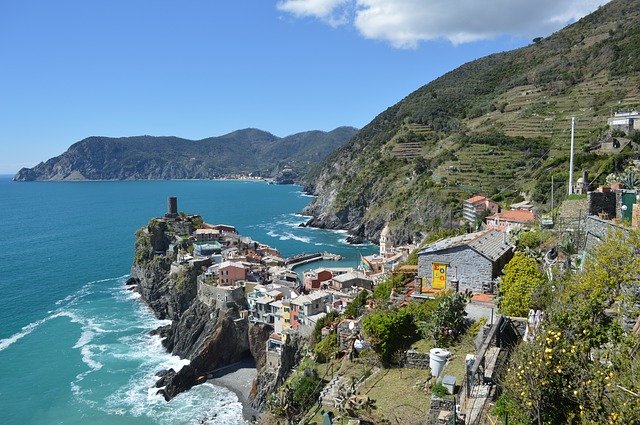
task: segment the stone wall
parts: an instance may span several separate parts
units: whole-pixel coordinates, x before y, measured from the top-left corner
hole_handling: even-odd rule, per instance
[[[405,366],[415,368],[422,369],[428,369],[430,360],[429,353],[425,353],[412,350],[407,350],[406,355]]]
[[[447,273],[447,288],[451,288],[451,280],[457,278],[459,282],[458,292],[463,292],[468,289],[473,292],[482,292],[483,286],[483,282],[491,282],[493,278],[493,267],[492,262],[467,246],[460,246],[442,252],[421,254],[419,257],[419,264],[418,277],[426,276],[429,286],[431,285],[432,269],[432,263],[443,263],[448,264]]]
[[[228,303],[236,303],[242,305],[245,301],[244,288],[240,287],[222,286],[215,286],[199,281],[198,284],[198,299],[210,307],[218,306],[220,308],[226,308]]]
[[[607,220],[603,220],[596,216],[588,216],[585,223],[586,241],[585,249],[589,254],[600,242],[606,238],[609,233],[619,231],[628,236],[630,229]]]

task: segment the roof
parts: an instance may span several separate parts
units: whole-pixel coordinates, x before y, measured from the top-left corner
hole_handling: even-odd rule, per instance
[[[201,229],[196,229],[194,233],[197,234],[219,234],[220,232],[220,231],[216,229],[206,228],[199,228]]]
[[[531,202],[527,201],[522,201],[522,202],[511,204],[511,209],[514,210],[522,210],[522,209],[526,210],[530,210],[533,208],[533,204]],[[581,176],[578,180],[578,181],[583,180]]]
[[[521,223],[527,223],[535,220],[535,217],[532,211],[526,210],[511,210],[498,213],[486,218],[491,219],[498,219],[502,221],[507,221]]]
[[[333,277],[333,280],[340,282],[344,282],[355,279],[361,279],[370,280],[365,274],[352,271],[336,276]]]
[[[240,263],[242,262],[229,261],[225,261],[219,264],[219,269],[221,269],[227,267],[245,268],[244,264]]]
[[[488,199],[484,196],[478,195],[475,196],[470,198],[465,201],[465,202],[474,203],[483,202],[487,200]]]
[[[494,230],[486,230],[449,238],[438,241],[419,252],[419,255],[434,253],[462,246],[467,246],[492,261],[497,261],[500,257],[513,248],[513,246],[507,242],[504,233]]]

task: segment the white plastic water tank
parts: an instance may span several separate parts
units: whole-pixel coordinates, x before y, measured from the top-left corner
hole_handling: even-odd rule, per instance
[[[430,367],[432,376],[437,377],[440,375],[449,356],[450,352],[444,349],[440,348],[435,348],[430,350]]]

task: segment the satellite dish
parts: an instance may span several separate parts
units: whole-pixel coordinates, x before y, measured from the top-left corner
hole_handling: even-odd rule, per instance
[[[355,326],[354,322],[350,322],[348,326],[349,330],[353,330]]]

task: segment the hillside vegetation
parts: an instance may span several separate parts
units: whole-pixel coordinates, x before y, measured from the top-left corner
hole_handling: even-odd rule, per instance
[[[330,132],[312,131],[295,134],[282,138],[258,129],[239,130],[222,136],[193,141],[175,137],[161,137],[145,136],[114,138],[104,137],[90,137],[74,144],[64,153],[30,169],[24,168],[17,173],[15,180],[76,180],[80,179],[101,180],[146,179],[202,179],[252,174],[256,176],[271,177],[287,166],[300,174],[306,173],[310,165],[320,162],[331,152],[346,142],[357,130],[351,127],[340,127]]]
[[[529,46],[505,53],[494,54],[468,63],[422,87],[379,115],[348,143],[328,157],[322,166],[310,172],[307,189],[320,195],[307,211],[315,216],[313,224],[322,227],[345,228],[358,235],[376,240],[385,222],[390,222],[395,241],[405,241],[441,225],[457,215],[461,200],[474,193],[483,193],[497,200],[519,199],[523,191],[540,203],[548,202],[552,175],[559,182],[567,182],[570,126],[571,117],[576,116],[576,170],[588,169],[593,178],[602,178],[621,163],[592,151],[607,132],[606,120],[612,111],[635,109],[640,106],[640,0],[625,1],[615,0],[576,23]]]

